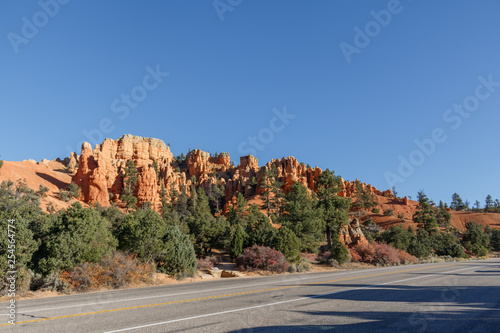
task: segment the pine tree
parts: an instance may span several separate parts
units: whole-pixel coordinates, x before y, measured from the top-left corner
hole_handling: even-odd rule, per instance
[[[435,209],[430,203],[430,201],[422,190],[418,192],[418,198],[419,202],[418,209],[414,216],[414,222],[419,224],[419,228],[424,228],[428,233],[432,234],[438,231],[437,226],[438,228],[438,222],[436,218],[436,214]]]
[[[227,216],[226,216],[231,226],[237,225],[238,224],[244,226],[242,227],[246,227],[246,221],[245,216],[246,212],[246,208],[248,204],[244,196],[240,193],[238,193],[236,203],[237,204],[230,207]]]
[[[459,211],[465,210],[466,207],[464,203],[460,197],[457,193],[454,193],[452,196],[452,201],[450,205],[450,208],[454,210]]]
[[[246,240],[244,244],[244,248],[256,245],[262,246],[271,247],[277,232],[277,229],[272,226],[269,218],[263,213],[259,209],[258,205],[255,204],[248,206],[243,217],[246,232],[247,236]]]
[[[322,217],[325,223],[325,230],[329,249],[331,246],[331,240],[332,230],[339,230],[340,225],[348,223],[350,203],[351,203],[350,199],[340,197],[336,194],[341,190],[342,181],[340,176],[335,176],[333,171],[326,169],[319,177],[317,185],[318,191],[319,208],[321,209]]]
[[[265,168],[264,175],[260,186],[263,190],[260,196],[263,202],[263,204],[261,208],[266,209],[268,217],[271,213],[272,201],[271,199],[273,191],[273,184],[275,177],[275,172],[276,168],[274,164],[271,169]]]
[[[228,225],[225,219],[216,219],[211,213],[208,198],[202,189],[200,187],[197,191],[196,201],[197,200],[196,208],[192,216],[188,217],[188,226],[191,234],[194,238],[195,249],[198,254],[202,256],[205,256],[210,253],[213,247],[222,245],[224,236],[228,227]]]
[[[240,255],[243,251],[243,245],[245,241],[246,235],[241,225],[239,225],[239,224],[235,226],[232,238],[229,246],[229,254],[232,260],[233,259],[234,259]]]
[[[318,248],[319,242],[323,239],[324,223],[321,218],[321,212],[317,208],[318,199],[315,193],[310,194],[305,186],[298,182],[292,185],[289,193],[286,196],[283,204],[284,212],[278,221],[283,225],[291,229],[301,240],[301,251],[307,251],[316,252]]]
[[[138,172],[136,167],[133,161],[129,160],[126,164],[125,173],[123,178],[124,182],[123,190],[121,197],[121,201],[124,202],[127,208],[130,209],[135,207],[137,203],[137,199],[134,195],[135,189],[138,182]]]
[[[486,199],[485,200],[485,212],[487,212],[491,210],[494,206],[494,202],[491,195],[487,195]]]

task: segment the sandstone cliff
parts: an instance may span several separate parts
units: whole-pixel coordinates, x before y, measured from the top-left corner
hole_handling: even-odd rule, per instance
[[[180,191],[182,187],[189,189],[194,180],[196,186],[208,189],[213,185],[225,186],[224,208],[226,212],[235,201],[239,192],[248,198],[256,197],[262,191],[260,187],[264,177],[265,171],[275,167],[278,180],[283,184],[283,189],[286,193],[296,181],[314,191],[322,171],[319,167],[312,168],[300,163],[293,157],[275,159],[260,168],[257,158],[251,155],[240,157],[239,165],[233,166],[228,153],[221,153],[212,157],[209,153],[198,149],[190,151],[184,160],[174,158],[168,146],[162,140],[126,135],[117,140],[107,139],[93,149],[88,143],[83,144],[77,165],[73,155],[67,163],[74,167],[78,166],[73,181],[82,188],[82,200],[87,203],[97,203],[103,206],[108,206],[113,202],[120,204],[120,195],[123,189],[123,177],[127,161],[132,160],[137,168],[139,178],[135,193],[138,199],[138,206],[148,201],[157,209],[159,208],[161,187],[164,187],[168,193],[173,189]],[[355,182],[344,181],[340,195],[348,197],[354,195]],[[373,195],[393,195],[388,191],[383,192],[363,183],[363,188],[367,188]]]

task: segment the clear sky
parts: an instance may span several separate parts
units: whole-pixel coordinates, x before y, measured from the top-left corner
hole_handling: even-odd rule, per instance
[[[68,156],[70,151],[80,151],[81,141],[100,143],[101,137],[120,138],[124,133],[159,138],[170,144],[175,156],[197,147],[212,153],[226,151],[238,165],[239,156],[254,152],[262,166],[271,159],[291,155],[312,166],[331,169],[348,180],[360,179],[384,190],[395,184],[399,195],[415,196],[422,188],[432,200],[450,202],[454,191],[470,201],[480,200],[482,206],[487,194],[500,199],[500,19],[500,2],[495,0],[472,1],[385,1],[260,1],[238,0],[196,1],[136,1],[58,0],[24,1],[0,0],[0,107],[1,113],[0,158],[5,160],[42,159]]]

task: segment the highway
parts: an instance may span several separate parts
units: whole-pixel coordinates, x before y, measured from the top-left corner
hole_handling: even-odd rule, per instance
[[[264,277],[228,278],[196,283],[161,286],[70,295],[51,298],[17,301],[17,325],[7,325],[7,303],[2,303],[0,331],[9,332],[223,332],[251,331],[282,332],[309,331],[376,332],[500,332],[500,258],[487,260],[415,265],[331,272],[279,275]]]

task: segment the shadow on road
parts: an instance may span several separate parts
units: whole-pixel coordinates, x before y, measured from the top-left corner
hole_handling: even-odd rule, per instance
[[[318,311],[290,309],[285,311],[295,313],[299,319],[305,315],[317,317],[317,319],[307,319],[308,324],[317,320],[318,325],[299,325],[265,326],[239,331],[265,332],[337,331],[344,332],[438,332],[442,333],[459,332],[499,332],[500,322],[500,286],[455,286],[451,277],[449,286],[427,286],[423,287],[390,285],[357,290],[350,290],[322,296],[312,295],[302,295],[306,297],[310,297],[312,302],[301,304],[299,308],[328,309],[323,311]],[[340,288],[362,288],[367,286],[360,284],[323,284],[332,286],[332,291]],[[353,307],[357,306],[355,302],[359,302],[360,311],[352,311]],[[368,310],[366,304],[370,304],[372,308]]]

